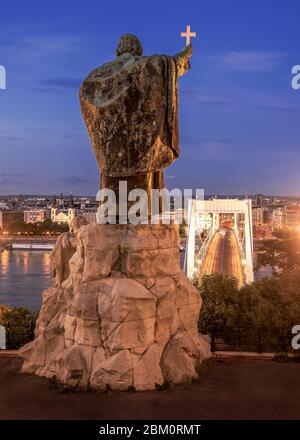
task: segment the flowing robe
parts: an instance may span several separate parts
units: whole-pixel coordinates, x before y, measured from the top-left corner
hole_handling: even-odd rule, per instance
[[[114,178],[126,177],[157,172],[170,165],[179,155],[178,110],[177,86],[179,70],[182,66],[176,57],[156,55],[147,57],[141,56],[135,56],[127,53],[120,56],[115,60],[92,71],[84,81],[80,90],[80,100],[82,113],[102,175]]]

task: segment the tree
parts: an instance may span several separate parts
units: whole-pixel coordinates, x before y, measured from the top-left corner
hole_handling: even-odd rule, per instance
[[[216,337],[221,336],[226,343],[247,350],[254,347],[256,351],[271,351],[286,352],[291,349],[291,330],[294,325],[300,324],[300,272],[283,272],[280,276],[266,278],[246,285],[238,289],[237,279],[218,274],[206,275],[200,280],[195,278],[194,283],[198,289],[203,301],[199,324],[199,332],[211,334],[212,339],[212,349],[215,349],[214,342]]]
[[[12,308],[5,305],[0,305],[0,325],[4,326],[6,329],[8,344],[8,348],[16,349],[28,342],[33,338],[33,333],[37,316],[37,312],[31,312],[28,308],[24,307],[18,307],[20,308],[12,307]]]
[[[275,230],[273,233],[274,238],[269,240],[264,240],[257,254],[257,267],[258,269],[265,266],[270,266],[272,270],[273,275],[276,276],[285,271],[292,272],[300,271],[300,234],[287,230]]]
[[[58,234],[69,231],[69,227],[67,223],[63,223],[61,224],[53,222],[49,219],[45,220],[46,221],[35,223],[25,223],[22,221],[11,222],[6,228],[9,234],[13,235],[18,233],[22,234],[39,235],[43,235],[47,233],[58,233]]]
[[[241,323],[244,328],[250,328],[259,350],[264,346],[277,351],[288,351],[291,347],[291,330],[294,325],[300,322],[300,274],[289,274],[288,277],[286,273],[278,277],[265,278],[245,286],[240,289],[239,297],[240,301],[240,317]]]
[[[180,223],[179,228],[179,233],[180,237],[185,237],[186,235],[186,229],[187,225],[185,221],[184,219],[182,223]]]
[[[200,332],[204,333],[208,333],[214,336],[224,333],[236,324],[237,303],[238,293],[238,283],[235,278],[218,274],[212,274],[210,275],[204,275],[201,280],[195,279],[194,283],[198,289],[203,301],[200,319]]]

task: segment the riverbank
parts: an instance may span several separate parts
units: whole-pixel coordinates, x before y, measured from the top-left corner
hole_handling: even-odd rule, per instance
[[[59,236],[41,236],[37,235],[29,236],[24,235],[16,236],[12,236],[0,235],[0,252],[6,249],[11,249],[11,248],[28,250],[32,249],[51,250],[54,246]]]
[[[1,243],[10,242],[17,242],[22,241],[30,243],[31,242],[56,242],[59,236],[60,235],[51,235],[47,236],[37,235],[29,235],[31,236],[25,235],[0,235],[0,245]]]

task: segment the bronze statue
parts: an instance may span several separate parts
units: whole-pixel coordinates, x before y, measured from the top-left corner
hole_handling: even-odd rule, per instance
[[[121,37],[116,51],[117,59],[93,70],[83,82],[80,91],[81,110],[101,172],[101,188],[108,188],[113,189],[118,193],[119,180],[127,181],[128,191],[134,188],[140,188],[146,190],[149,196],[152,188],[162,189],[164,186],[163,169],[170,165],[179,155],[178,108],[177,78],[190,69],[189,59],[192,53],[192,45],[188,46],[176,56],[157,55],[149,56],[143,56],[143,49],[138,38],[131,34],[127,34]]]

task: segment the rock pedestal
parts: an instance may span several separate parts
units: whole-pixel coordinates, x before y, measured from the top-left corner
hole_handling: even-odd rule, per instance
[[[48,378],[53,378],[67,386],[98,390],[112,389],[117,390],[151,390],[166,383],[179,384],[198,378],[198,367],[202,361],[210,356],[210,346],[206,338],[198,334],[198,321],[201,304],[200,295],[181,270],[179,262],[179,238],[176,225],[82,225],[77,232],[64,234],[59,240],[52,254],[53,272],[53,286],[44,291],[42,308],[37,323],[35,340],[22,348],[20,353],[24,360],[22,372],[31,373]]]

